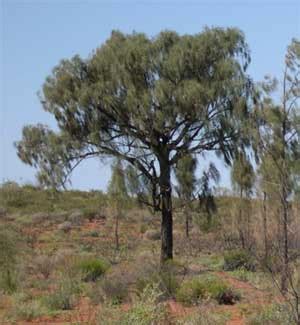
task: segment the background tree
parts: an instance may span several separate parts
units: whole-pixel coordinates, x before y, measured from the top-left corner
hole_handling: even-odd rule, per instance
[[[119,250],[120,245],[119,244],[119,221],[123,214],[128,198],[127,190],[125,180],[125,175],[121,161],[118,159],[112,164],[112,174],[110,182],[108,188],[109,200],[114,210],[115,218],[115,236],[116,250]]]
[[[217,211],[217,207],[213,191],[214,190],[213,185],[218,183],[220,179],[220,174],[218,170],[213,163],[210,163],[208,169],[204,170],[202,176],[199,181],[199,185],[200,185],[198,193],[199,207],[200,215],[206,217],[206,225],[205,227],[207,230],[211,228],[212,224],[212,215]]]
[[[249,249],[250,239],[250,199],[255,180],[255,176],[253,168],[251,162],[247,156],[246,153],[241,151],[237,153],[235,160],[234,160],[231,172],[231,179],[233,186],[239,194],[239,209],[237,227],[238,227],[239,235],[243,249],[245,249],[247,245]]]
[[[186,154],[201,154],[207,151],[214,151],[229,163],[233,156],[236,139],[241,137],[241,121],[247,120],[249,111],[247,100],[251,90],[251,83],[245,72],[250,60],[249,51],[243,35],[238,29],[206,28],[201,34],[179,36],[173,31],[165,31],[153,38],[137,33],[126,35],[117,31],[112,32],[111,37],[87,59],[82,59],[77,55],[69,60],[62,60],[47,79],[43,87],[41,101],[45,110],[54,115],[61,133],[80,145],[79,150],[75,156],[73,149],[65,148],[68,158],[66,164],[69,171],[85,157],[114,156],[132,165],[149,180],[153,192],[157,190],[154,207],[161,212],[161,262],[173,257],[173,234],[171,168]],[[28,147],[25,134],[17,145],[18,151],[24,153],[20,156],[26,164],[31,160],[22,158],[28,154],[33,156],[36,151]],[[63,143],[58,146],[66,148]]]
[[[197,161],[196,157],[195,157],[190,154],[188,154],[178,161],[177,165],[176,163],[175,173],[178,184],[176,188],[177,193],[183,204],[183,209],[185,216],[185,227],[186,237],[189,237],[189,223],[191,219],[190,212],[191,214],[191,202],[193,198],[194,193],[196,189],[197,181],[195,174],[197,166]]]
[[[262,153],[263,161],[262,169],[264,182],[268,184],[268,188],[276,193],[280,204],[280,213],[279,217],[281,229],[280,244],[281,255],[283,263],[281,281],[281,288],[282,292],[287,293],[292,274],[290,268],[289,236],[290,208],[290,201],[295,193],[298,178],[300,151],[299,139],[300,131],[300,113],[299,109],[300,89],[300,42],[294,39],[288,48],[285,60],[285,65],[282,83],[280,104],[276,104],[271,95],[278,90],[278,80],[267,77],[265,81],[262,85],[261,118],[263,124],[260,130],[259,144]]]

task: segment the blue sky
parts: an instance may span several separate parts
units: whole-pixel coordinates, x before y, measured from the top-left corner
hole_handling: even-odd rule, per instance
[[[55,128],[55,122],[52,116],[42,110],[36,94],[54,66],[63,58],[69,58],[77,53],[85,57],[108,38],[112,29],[118,29],[124,32],[144,32],[152,36],[164,29],[172,29],[182,34],[199,32],[206,26],[238,27],[244,32],[251,51],[252,61],[249,72],[255,81],[261,80],[266,73],[280,77],[282,70],[285,51],[292,37],[300,37],[300,0],[277,0],[215,1],[169,0],[153,1],[147,0],[139,1],[63,0],[0,0],[0,152],[0,182],[7,179],[22,182],[34,182],[35,171],[19,161],[12,143],[20,138],[23,125],[43,122]],[[73,187],[83,189],[105,189],[110,176],[110,166],[91,159],[76,170],[72,178]],[[222,185],[229,185],[229,171],[221,167]]]

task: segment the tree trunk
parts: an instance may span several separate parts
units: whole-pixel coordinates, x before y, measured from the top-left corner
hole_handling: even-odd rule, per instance
[[[115,219],[115,238],[116,250],[119,250],[119,211],[117,211]]]
[[[172,194],[171,181],[170,177],[171,169],[169,163],[169,159],[165,157],[164,159],[159,159],[160,167],[160,183],[161,205],[162,212],[161,227],[161,262],[162,264],[168,260],[173,258],[173,231],[172,208]]]
[[[283,200],[283,205],[282,203],[283,209],[283,268],[281,282],[281,291],[286,292],[288,288],[289,265],[289,260],[288,239],[288,203],[286,197],[284,193]],[[285,189],[283,192],[286,193]]]
[[[244,189],[240,188],[240,199],[239,206],[239,224],[238,226],[240,239],[242,247],[242,249],[245,249],[245,244],[244,229],[243,229],[245,225],[244,226],[243,217],[243,212],[242,208],[243,202],[243,190]]]
[[[189,212],[189,208],[185,207],[184,211],[185,213],[185,227],[186,237],[189,238],[189,221],[190,217]]]
[[[267,210],[266,203],[267,195],[265,191],[263,193],[263,224],[264,240],[265,258],[265,260],[267,260],[269,252],[268,251],[268,246],[267,229]]]

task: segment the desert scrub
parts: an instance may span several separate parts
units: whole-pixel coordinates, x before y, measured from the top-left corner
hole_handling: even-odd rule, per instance
[[[39,255],[34,258],[33,263],[34,268],[37,273],[42,275],[44,279],[48,279],[55,267],[55,260],[53,256],[45,255]]]
[[[223,311],[220,313],[212,312],[207,310],[206,307],[201,308],[200,306],[200,309],[195,313],[187,316],[182,319],[176,321],[175,324],[178,325],[225,325],[230,318],[230,313],[227,313]]]
[[[293,319],[292,314],[290,311],[288,306],[284,305],[272,305],[266,307],[258,312],[249,317],[246,322],[247,325],[296,325],[296,323]]]
[[[255,271],[256,267],[255,261],[254,261],[253,257],[249,253],[244,250],[235,250],[227,252],[224,256],[224,270],[227,271],[233,271],[237,269],[242,268],[246,269],[248,271]]]
[[[130,285],[134,282],[134,277],[130,271],[126,272],[126,269],[122,270],[119,269],[106,275],[101,281],[100,285],[103,293],[106,300],[110,301],[111,304],[120,304],[128,300],[129,300],[129,289]]]
[[[14,229],[6,227],[1,225],[0,230],[0,289],[7,293],[11,293],[17,290],[18,283],[18,250],[20,241],[19,239],[19,235]]]
[[[82,289],[77,279],[72,279],[66,278],[68,279],[60,279],[60,280],[55,291],[51,293],[43,299],[44,303],[49,309],[53,311],[60,310],[69,310],[73,309],[77,299],[78,295],[81,293]]]
[[[132,306],[129,311],[125,312],[117,305],[105,304],[100,308],[97,318],[96,325],[120,325],[118,324],[127,325],[162,325],[169,324],[169,320],[167,311],[165,306],[161,303],[160,304],[162,294],[159,289],[158,284],[153,286],[147,286],[144,290],[140,297]]]
[[[86,258],[79,262],[78,267],[82,275],[82,279],[85,281],[95,281],[105,273],[109,268],[109,264],[105,261],[101,259],[95,258]]]
[[[197,263],[198,264],[210,270],[216,271],[218,270],[222,270],[224,264],[224,260],[223,256],[215,255],[201,255]],[[192,263],[195,263],[193,259]]]
[[[10,321],[16,321],[20,320],[29,321],[33,320],[33,319],[45,314],[47,311],[42,305],[40,301],[36,300],[32,300],[31,296],[24,293],[25,292],[19,292],[21,293],[17,293],[12,296],[12,305],[6,316],[7,320]]]
[[[197,304],[200,300],[204,298],[205,293],[205,289],[203,284],[201,280],[200,282],[199,279],[193,278],[195,279],[188,280],[183,283],[179,288],[176,293],[176,300],[184,304],[189,305]]]
[[[120,264],[117,268],[113,268],[108,272],[98,281],[94,283],[91,283],[90,290],[87,292],[93,304],[99,304],[99,302],[103,302],[107,304],[114,305],[118,305],[124,302],[131,300],[129,296],[129,289],[130,285],[134,282],[135,276],[131,269]]]
[[[179,286],[179,279],[184,276],[184,267],[179,262],[175,261],[167,261],[162,268],[159,265],[156,261],[147,260],[142,263],[136,263],[140,267],[136,269],[135,274],[136,279],[135,283],[135,287],[138,295],[142,293],[145,288],[150,285],[154,285],[158,284],[161,291],[164,297],[174,297],[175,293]]]
[[[207,299],[212,299],[216,300],[220,304],[233,304],[240,298],[239,294],[235,292],[225,283],[217,277],[213,276],[207,276],[205,277],[200,277],[185,281],[179,288],[176,293],[176,297],[177,301],[181,302],[187,305],[193,305],[198,303],[202,300]]]

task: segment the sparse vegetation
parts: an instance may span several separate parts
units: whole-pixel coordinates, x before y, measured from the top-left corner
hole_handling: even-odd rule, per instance
[[[24,125],[21,140],[15,143],[18,157],[26,164],[37,169],[37,186],[5,180],[0,187],[0,324],[46,323],[54,321],[61,324],[118,325],[287,324],[300,324],[300,115],[300,40],[292,39],[285,56],[282,83],[268,75],[263,82],[255,82],[247,71],[251,58],[245,35],[237,28],[206,27],[201,33],[188,35],[166,30],[153,37],[135,32],[127,34],[114,30],[107,41],[84,59],[78,55],[61,61],[46,79],[40,93],[42,107],[56,119],[57,127],[53,130],[44,124]],[[106,192],[67,190],[71,173],[80,163],[89,158],[111,161],[111,178]],[[222,170],[218,167],[222,160],[231,169],[231,190],[218,186]]]

